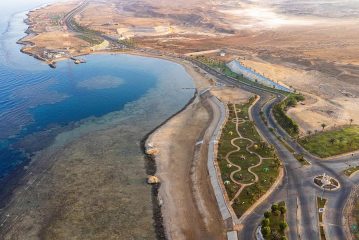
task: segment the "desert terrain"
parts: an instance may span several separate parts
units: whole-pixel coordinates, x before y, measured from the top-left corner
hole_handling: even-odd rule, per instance
[[[72,19],[82,32],[74,32],[67,27],[63,17],[82,2],[77,0],[48,6],[29,13],[29,35],[20,41],[24,44],[23,51],[50,62],[67,57],[102,51],[115,51],[98,35],[104,35],[125,43],[129,43],[136,48],[151,48],[167,53],[189,54],[209,50],[208,56],[224,61],[238,60],[244,65],[272,79],[292,87],[306,96],[306,100],[288,113],[299,125],[302,134],[321,129],[320,124],[325,123],[329,128],[347,124],[352,118],[354,124],[359,124],[359,5],[354,1],[339,2],[330,0],[313,3],[302,0],[293,2],[284,0],[268,1],[204,1],[197,0],[185,1],[143,0],[134,1],[114,0],[92,0]],[[118,197],[111,190],[130,180],[130,176],[124,180],[117,174],[111,175],[116,181],[107,178],[115,169],[119,172],[125,172],[123,166],[113,164],[114,154],[106,151],[107,145],[101,145],[100,140],[112,146],[124,140],[115,134],[120,130],[113,129],[87,137],[54,155],[54,159],[59,159],[44,177],[44,181],[35,187],[41,194],[29,196],[30,200],[10,205],[11,214],[22,214],[23,209],[30,209],[29,205],[37,211],[25,212],[28,217],[17,223],[15,228],[5,237],[43,236],[48,238],[57,237],[69,238],[69,232],[81,233],[77,227],[85,223],[84,232],[98,224],[98,219],[88,219],[85,210],[94,205],[93,214],[100,214],[103,210],[99,203],[106,201],[109,216],[116,218],[122,214],[116,198],[125,198],[126,186]],[[168,235],[174,239],[206,239],[210,236],[220,239],[224,237],[223,225],[218,212],[205,167],[205,155],[194,161],[195,143],[203,136],[206,141],[206,130],[214,116],[205,101],[197,97],[190,106],[153,134],[149,140],[161,153],[155,158],[158,165],[157,174],[162,182],[159,195],[163,202],[164,225]],[[210,91],[224,102],[230,101],[239,102],[249,97],[245,93],[229,88],[220,89],[216,88]],[[206,78],[187,65],[187,70],[196,82],[196,87],[200,90],[212,85],[210,75]],[[101,193],[97,200],[88,198],[91,188],[80,193],[80,201],[73,202],[78,197],[77,186],[97,185]],[[109,224],[100,223],[107,228],[96,232],[98,238],[106,238],[108,233],[118,231],[119,225],[113,221]],[[106,166],[96,171],[101,182],[81,182],[89,179],[97,165],[95,157],[103,158]],[[142,210],[149,211],[149,203],[145,209],[138,209],[121,226],[130,225]],[[100,144],[101,153],[86,155],[85,149],[99,148]],[[68,226],[62,219],[66,218],[79,224]],[[65,177],[72,172],[82,175],[75,179]],[[141,225],[148,227],[152,219],[142,219]],[[223,49],[227,55],[221,56],[212,50]],[[66,186],[57,185],[64,178],[70,183]],[[141,199],[135,199],[132,206],[135,210]],[[129,237],[131,233],[124,231],[122,236]],[[110,195],[110,198],[102,199],[102,195]],[[114,184],[107,187],[106,180]],[[52,216],[45,214],[50,208]],[[143,235],[139,227],[137,236]],[[30,223],[30,219],[36,219],[35,224]],[[36,206],[35,202],[45,203]],[[86,162],[85,169],[81,163]],[[134,49],[125,49],[129,52]]]
[[[225,49],[227,55],[221,58],[216,54],[211,54],[224,61],[236,59],[246,66],[272,79],[293,87],[307,96],[307,100],[302,105],[288,112],[299,124],[302,134],[310,130],[320,129],[320,124],[324,123],[330,127],[348,124],[351,118],[357,124],[359,120],[359,89],[359,19],[359,4],[355,1],[340,2],[331,0],[311,2],[305,1],[213,1],[205,2],[197,0],[168,2],[159,0],[153,1],[144,0],[132,2],[117,0],[91,0],[80,13],[74,16],[75,22],[85,29],[117,38],[121,41],[131,40],[138,47],[158,49],[165,52],[186,54],[194,52],[221,49]],[[30,35],[23,39],[23,43],[28,43],[23,50],[30,54],[43,56],[44,51],[59,49],[66,55],[73,55],[90,53],[93,46],[99,44],[99,40],[88,34],[86,36],[69,31],[62,20],[65,13],[76,6],[80,1],[52,5],[29,13]]]

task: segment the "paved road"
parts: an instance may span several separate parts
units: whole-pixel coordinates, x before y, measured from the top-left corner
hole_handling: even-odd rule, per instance
[[[285,168],[286,172],[285,177],[285,182],[275,191],[271,195],[267,201],[259,205],[253,213],[242,222],[243,228],[239,235],[241,239],[253,239],[255,230],[263,217],[263,213],[270,207],[270,203],[285,199],[287,203],[288,213],[288,224],[290,227],[290,233],[291,239],[298,239],[297,228],[297,198],[301,211],[301,235],[302,239],[317,239],[319,235],[316,225],[318,225],[312,221],[316,218],[315,213],[315,205],[311,204],[314,198],[313,193],[310,199],[307,195],[307,189],[303,188],[304,183],[299,170],[301,166],[300,164],[293,156],[279,141],[268,129],[267,127],[260,118],[261,106],[275,94],[277,103],[285,97],[277,94],[279,92],[268,90],[264,90],[256,86],[252,86],[246,83],[242,83],[234,79],[228,77],[196,61],[191,61],[195,64],[216,77],[223,83],[228,85],[232,85],[253,93],[258,95],[262,98],[252,109],[252,113],[253,119],[258,129],[261,133],[276,149],[280,158],[285,161]]]
[[[312,177],[318,174],[325,172],[338,179],[342,186],[341,190],[330,193],[324,193],[324,197],[328,199],[328,213],[325,214],[326,231],[330,239],[346,239],[343,227],[343,211],[344,205],[349,194],[353,183],[342,176],[341,172],[345,167],[347,163],[353,163],[355,160],[350,156],[340,157],[330,162],[325,162],[311,155],[289,138],[285,131],[278,126],[271,113],[271,109],[275,104],[284,99],[283,95],[274,90],[257,86],[228,77],[197,61],[184,56],[172,55],[187,60],[216,77],[222,83],[234,86],[253,93],[260,96],[261,100],[252,108],[253,119],[260,132],[275,148],[280,158],[284,162],[285,172],[285,180],[277,190],[273,192],[267,201],[259,205],[253,213],[245,219],[243,223],[244,227],[240,234],[241,239],[253,239],[255,230],[262,218],[263,213],[270,205],[270,203],[280,200],[286,200],[288,211],[287,217],[290,230],[290,239],[298,239],[299,232],[301,239],[319,239],[317,211],[315,204],[316,196],[322,194],[320,190],[315,187],[312,182]],[[304,155],[313,165],[305,169],[268,129],[268,128],[260,118],[260,113],[262,107],[270,126],[276,129],[277,133],[285,139],[296,152]],[[73,16],[81,12],[88,2],[88,0],[86,0],[65,16],[64,20],[69,30],[75,32],[82,32],[72,21]],[[142,49],[134,49],[143,52],[158,55],[167,55],[157,50]],[[117,39],[101,34],[100,36],[113,44],[118,45]],[[274,100],[266,104],[266,102],[274,96]]]
[[[311,155],[289,138],[285,131],[278,126],[273,117],[271,110],[275,104],[283,100],[284,96],[275,91],[272,91],[247,84],[228,77],[216,71],[201,63],[192,60],[191,62],[219,79],[222,83],[235,86],[258,95],[262,98],[252,109],[253,119],[258,129],[262,134],[275,148],[280,158],[284,163],[286,173],[284,182],[269,198],[267,202],[262,204],[248,217],[243,222],[244,227],[240,234],[240,239],[252,239],[256,228],[260,222],[263,213],[270,205],[273,202],[285,199],[287,203],[288,211],[288,222],[290,229],[290,239],[309,239],[319,239],[317,210],[315,202],[317,196],[325,195],[323,196],[328,199],[328,207],[325,216],[326,232],[330,239],[346,239],[343,224],[343,210],[346,200],[349,195],[353,183],[344,177],[341,173],[347,162],[354,162],[351,156],[338,157],[330,162],[327,159],[325,162],[316,157]],[[324,172],[338,179],[341,184],[341,189],[335,192],[323,192],[313,185],[312,178],[315,176]],[[272,128],[277,129],[278,134],[288,141],[295,151],[304,155],[312,164],[310,167],[302,167],[300,163],[295,159],[293,155],[269,130],[260,117],[260,111],[263,111],[269,123]],[[274,100],[264,104],[272,97],[274,93]]]
[[[67,27],[68,31],[75,33],[80,33],[84,32],[84,29],[80,28],[76,23],[75,25],[73,20],[74,16],[82,12],[89,3],[89,0],[85,0],[82,2],[76,7],[64,16],[62,20],[65,24]],[[112,49],[121,49],[128,48],[123,44],[119,43],[118,39],[115,37],[109,36],[105,34],[103,34],[99,32],[93,32],[93,34],[96,34],[104,40],[106,40],[111,43],[113,47]]]
[[[90,0],[84,0],[84,1],[79,4],[79,5],[69,12],[63,17],[62,21],[66,24],[67,28],[68,31],[78,33],[82,31],[78,26],[73,23],[73,21],[72,21],[74,16],[84,10],[84,8],[88,5],[89,1]]]
[[[298,144],[293,140],[290,137],[284,130],[277,125],[271,112],[271,110],[276,101],[274,101],[265,105],[263,109],[269,123],[283,139],[286,139],[287,143],[298,153],[303,154],[307,160],[311,161],[311,166],[308,168],[304,168],[301,171],[301,176],[310,180],[315,176],[324,172],[334,177],[339,180],[341,187],[338,191],[325,193],[318,191],[311,181],[307,182],[308,187],[314,188],[317,195],[324,195],[324,197],[328,199],[328,207],[325,219],[327,235],[331,235],[331,239],[346,239],[345,232],[344,233],[343,211],[346,201],[350,193],[353,183],[342,174],[342,168],[340,165],[346,167],[346,162],[350,162],[353,161],[351,156],[346,156],[340,157],[335,160],[321,160],[306,151]]]

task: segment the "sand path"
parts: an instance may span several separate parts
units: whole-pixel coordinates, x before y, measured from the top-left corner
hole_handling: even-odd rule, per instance
[[[261,165],[264,159],[271,159],[269,158],[265,158],[261,156],[257,153],[256,152],[252,152],[249,148],[250,148],[255,144],[253,140],[242,136],[239,130],[239,125],[249,121],[241,118],[238,118],[238,114],[241,110],[236,108],[235,104],[233,104],[234,111],[236,117],[232,120],[236,125],[236,131],[239,137],[233,138],[231,141],[231,145],[235,147],[236,149],[231,151],[226,154],[225,158],[228,164],[229,164],[237,168],[235,171],[231,172],[230,177],[231,181],[235,183],[240,186],[240,188],[230,202],[230,204],[233,204],[234,200],[238,197],[245,187],[251,186],[252,185],[257,182],[258,182],[259,178],[257,174],[251,170]],[[235,179],[234,175],[242,170],[242,168],[238,165],[230,161],[229,157],[234,153],[238,152],[241,148],[235,142],[240,139],[245,140],[250,142],[246,147],[246,151],[257,156],[259,158],[259,162],[255,165],[252,166],[248,168],[248,172],[249,172],[253,175],[255,179],[252,183],[244,183]]]

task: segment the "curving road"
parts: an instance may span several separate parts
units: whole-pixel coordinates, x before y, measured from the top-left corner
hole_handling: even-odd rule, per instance
[[[349,156],[338,157],[333,160],[323,160],[311,155],[289,138],[285,131],[279,127],[273,117],[271,110],[275,104],[283,100],[286,97],[277,92],[251,85],[226,76],[219,72],[197,61],[185,58],[194,64],[217,78],[222,83],[229,85],[235,86],[258,95],[262,98],[252,109],[253,120],[261,134],[275,147],[279,157],[284,163],[286,175],[283,184],[274,191],[266,202],[259,205],[251,215],[244,220],[242,229],[239,234],[240,239],[253,239],[255,230],[263,216],[263,212],[267,210],[272,202],[285,199],[286,201],[288,210],[287,219],[290,229],[289,234],[290,239],[319,239],[318,221],[316,203],[315,205],[316,197],[324,195],[328,202],[324,220],[326,233],[330,238],[339,240],[346,239],[346,235],[344,230],[343,211],[346,201],[350,193],[353,183],[341,174],[342,170],[346,168],[347,164],[356,161]],[[340,190],[333,192],[322,192],[312,184],[312,177],[322,173],[324,172],[338,179],[341,184]],[[262,110],[268,121],[270,127],[276,129],[277,134],[283,137],[296,152],[302,154],[312,163],[310,167],[304,167],[295,159],[293,155],[277,138],[273,133],[272,134],[259,116]],[[270,101],[274,94],[275,98]]]
[[[277,124],[272,115],[271,110],[275,104],[283,100],[285,96],[273,90],[245,82],[241,82],[236,79],[227,76],[215,70],[200,62],[185,56],[172,54],[171,57],[179,58],[190,62],[217,78],[220,83],[237,87],[260,96],[260,100],[252,107],[251,112],[254,121],[261,135],[265,137],[268,142],[274,146],[280,159],[283,161],[285,169],[285,177],[283,183],[268,197],[267,201],[262,203],[248,216],[243,220],[243,227],[239,234],[240,239],[253,239],[256,228],[260,222],[264,212],[270,207],[271,203],[285,199],[288,209],[287,216],[287,220],[289,227],[289,235],[290,239],[319,239],[318,221],[317,212],[315,201],[317,196],[323,196],[328,199],[327,208],[324,216],[325,230],[330,239],[336,239],[341,240],[347,238],[344,231],[343,212],[344,206],[353,185],[359,183],[359,178],[352,182],[340,173],[348,166],[346,165],[357,161],[350,156],[337,157],[332,160],[322,160],[310,154],[289,137],[287,133]],[[324,172],[338,179],[342,187],[337,192],[322,192],[312,184],[312,177]],[[293,155],[278,139],[273,133],[271,133],[260,117],[261,110],[267,119],[269,124],[297,153],[302,154],[311,162],[311,167],[302,167],[300,163],[295,159]],[[81,32],[78,26],[74,25],[72,21],[73,17],[84,9],[89,2],[85,0],[63,18],[68,30],[74,32]],[[157,50],[144,49],[136,48],[135,50],[149,54],[156,55],[169,55]],[[102,34],[98,35],[104,39],[110,41],[113,45],[125,48],[117,40],[109,36]]]
[[[84,0],[84,1],[79,4],[79,5],[69,12],[62,18],[62,22],[65,23],[66,26],[68,31],[78,33],[82,31],[83,30],[79,29],[77,25],[73,24],[73,17],[83,11],[86,6],[88,5],[89,1],[90,0]]]

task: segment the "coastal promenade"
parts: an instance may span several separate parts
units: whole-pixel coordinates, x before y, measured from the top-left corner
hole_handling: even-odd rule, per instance
[[[225,123],[226,117],[226,110],[224,104],[217,99],[217,98],[213,96],[209,99],[212,109],[215,111],[219,111],[220,115],[217,125],[213,133],[209,143],[208,152],[208,160],[207,165],[211,183],[215,194],[218,205],[223,221],[227,222],[231,221],[233,225],[233,220],[235,217],[233,210],[231,212],[231,208],[225,198],[225,193],[223,187],[221,187],[222,181],[217,173],[219,171],[218,167],[216,163],[216,146],[220,137],[222,129]]]
[[[328,210],[331,213],[325,215],[327,219],[324,219],[326,232],[334,239],[345,239],[343,212],[344,206],[350,192],[352,184],[341,176],[338,176],[338,170],[334,164],[344,164],[345,160],[349,160],[349,156],[344,156],[331,162],[331,161],[322,162],[322,160],[314,159],[315,164],[308,168],[303,168],[294,157],[292,153],[284,146],[262,121],[260,117],[260,112],[263,111],[271,127],[275,129],[280,129],[271,115],[271,110],[275,104],[283,100],[285,96],[276,92],[239,82],[201,63],[194,60],[189,60],[195,65],[214,76],[223,84],[235,86],[260,96],[261,100],[253,107],[252,112],[253,119],[259,131],[275,148],[281,160],[284,161],[285,173],[285,180],[269,197],[268,202],[273,202],[279,199],[285,199],[288,207],[288,219],[290,239],[315,239],[319,237],[319,231],[317,221],[316,211],[314,202],[317,196],[322,194],[313,185],[311,175],[327,172],[335,177],[339,180],[342,187],[340,191],[325,194],[333,201],[329,201]],[[268,207],[266,203],[261,203],[244,222],[245,227],[240,231],[239,235],[241,239],[251,239],[254,237],[256,226],[258,226],[262,217],[258,212],[264,212]],[[276,96],[272,101],[268,101],[273,98],[273,92]],[[325,165],[333,165],[329,168]],[[281,135],[286,135],[282,131]]]
[[[261,135],[265,137],[267,141],[274,146],[278,154],[279,158],[283,161],[285,169],[285,181],[269,196],[268,203],[261,203],[245,220],[243,225],[245,226],[239,233],[241,239],[253,239],[256,227],[260,224],[262,214],[268,207],[269,202],[273,202],[278,199],[285,200],[288,208],[288,213],[289,235],[290,239],[317,239],[319,236],[318,221],[314,201],[318,195],[324,195],[313,186],[312,177],[318,174],[328,173],[338,179],[342,188],[338,191],[324,194],[328,200],[328,207],[324,220],[325,232],[333,239],[346,239],[346,235],[344,231],[343,208],[353,185],[359,183],[347,180],[340,174],[346,162],[354,162],[356,161],[348,156],[339,157],[332,161],[323,161],[312,156],[306,155],[312,164],[308,167],[302,167],[294,157],[292,152],[287,149],[269,129],[270,127],[290,145],[294,149],[296,153],[302,153],[303,150],[278,126],[271,113],[273,106],[283,100],[286,97],[280,92],[248,83],[238,81],[238,80],[227,76],[220,72],[200,62],[185,56],[174,54],[169,54],[156,50],[133,48],[140,54],[155,56],[172,57],[182,60],[186,60],[217,78],[218,82],[225,85],[237,87],[260,96],[261,100],[252,109],[253,120]],[[216,197],[220,207],[222,218],[227,218],[230,214],[230,210],[226,209],[221,196],[216,193]],[[260,117],[260,111],[263,111],[269,123],[269,128]],[[71,25],[73,14],[66,22]],[[218,184],[214,183],[214,189],[218,189]],[[113,39],[112,44],[119,44]],[[274,96],[274,101],[267,101]],[[216,143],[211,140],[211,144]]]

